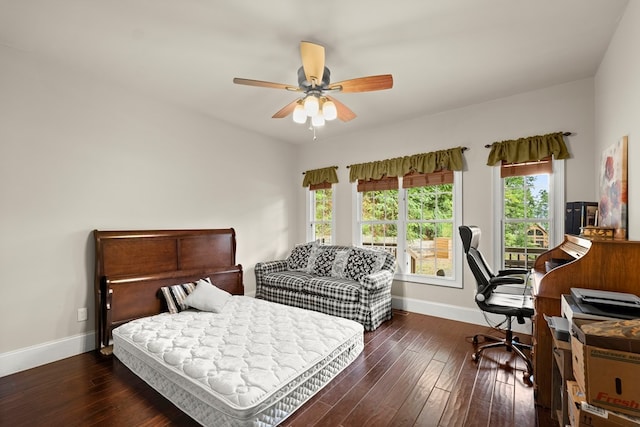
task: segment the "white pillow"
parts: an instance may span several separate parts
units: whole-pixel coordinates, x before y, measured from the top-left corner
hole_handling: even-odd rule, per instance
[[[210,278],[197,280],[195,289],[185,298],[184,303],[189,306],[204,311],[208,311],[218,313],[222,310],[227,301],[231,296],[231,294],[223,290],[218,288],[210,282]]]

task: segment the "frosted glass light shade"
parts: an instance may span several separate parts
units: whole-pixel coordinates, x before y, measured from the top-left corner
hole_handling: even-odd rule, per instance
[[[313,116],[311,120],[313,126],[316,127],[324,126],[325,122],[325,119],[322,114],[318,114],[314,116]]]
[[[322,113],[325,120],[333,120],[337,118],[337,109],[333,101],[325,101],[322,107]]]
[[[319,102],[317,97],[312,95],[309,95],[305,98],[304,103],[304,109],[306,112],[307,116],[313,117],[317,115],[319,110]]]
[[[307,115],[304,108],[302,104],[297,104],[293,111],[293,112],[292,116],[295,123],[302,124],[306,123],[307,117]]]

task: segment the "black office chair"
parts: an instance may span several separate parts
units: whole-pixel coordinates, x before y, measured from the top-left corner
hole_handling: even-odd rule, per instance
[[[518,275],[527,274],[527,270],[521,269],[514,269],[500,270],[497,275],[492,272],[478,248],[481,234],[481,230],[476,226],[460,226],[459,230],[468,264],[477,282],[477,289],[475,300],[480,309],[485,312],[506,315],[507,325],[504,338],[482,334],[478,334],[473,337],[473,343],[477,346],[479,337],[492,342],[478,347],[472,355],[472,359],[477,362],[485,349],[496,347],[505,347],[507,351],[514,352],[525,361],[527,368],[524,374],[524,381],[528,384],[532,384],[533,367],[531,362],[522,349],[531,349],[531,346],[520,342],[519,338],[513,335],[512,328],[512,317],[516,318],[519,324],[523,324],[526,318],[531,318],[534,313],[532,297],[526,292],[527,288],[524,277]],[[521,289],[515,292],[514,289]]]

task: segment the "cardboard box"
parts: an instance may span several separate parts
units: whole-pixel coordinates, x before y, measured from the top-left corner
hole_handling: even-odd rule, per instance
[[[606,410],[587,403],[585,394],[582,390],[577,382],[571,381],[567,381],[568,401],[568,410],[569,420],[572,427],[636,427],[640,426],[640,419],[622,414]]]
[[[640,418],[640,357],[640,353],[635,353],[590,345],[589,343],[607,344],[606,340],[600,340],[604,337],[592,337],[581,332],[579,321],[574,321],[572,328],[574,335],[571,339],[572,355],[572,368],[576,381],[585,393],[587,403],[601,408],[634,416]]]
[[[582,325],[592,323],[600,320],[580,318],[574,318],[571,327],[572,332],[583,344],[591,346],[628,352],[636,353],[640,353],[640,340],[620,337],[609,337],[585,334],[582,329]]]

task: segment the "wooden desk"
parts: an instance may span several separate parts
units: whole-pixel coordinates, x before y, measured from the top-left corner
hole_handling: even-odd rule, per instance
[[[533,292],[535,313],[532,319],[533,325],[533,347],[534,383],[537,404],[546,408],[551,408],[552,398],[552,391],[553,347],[552,334],[543,316],[561,316],[560,300],[561,294],[569,294],[572,287],[587,288],[640,294],[640,242],[621,240],[591,240],[567,234],[562,243],[556,247],[542,254],[536,259],[533,269]],[[558,259],[566,261],[566,263],[546,273],[545,262]]]

